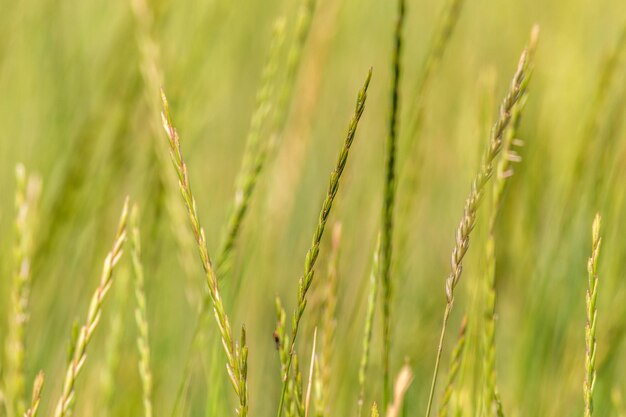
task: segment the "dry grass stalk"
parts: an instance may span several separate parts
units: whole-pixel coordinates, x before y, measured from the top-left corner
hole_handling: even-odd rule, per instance
[[[73,354],[64,379],[62,393],[57,403],[54,414],[55,417],[63,417],[71,414],[71,410],[75,399],[75,382],[83,367],[87,356],[86,351],[93,334],[99,323],[102,311],[102,305],[105,297],[111,288],[114,269],[118,263],[122,255],[122,250],[126,237],[126,229],[128,214],[128,208],[129,202],[127,197],[124,205],[117,230],[112,249],[107,255],[105,259],[99,285],[92,297],[89,307],[86,322],[80,329],[77,340],[72,350]]]
[[[168,137],[172,162],[179,180],[179,186],[185,207],[186,207],[202,265],[205,272],[210,297],[213,307],[215,319],[219,329],[227,361],[226,366],[230,380],[239,399],[238,413],[240,417],[246,417],[248,408],[247,385],[245,374],[246,364],[241,361],[247,358],[247,346],[236,345],[233,339],[230,323],[224,307],[217,278],[209,254],[204,230],[200,223],[195,201],[189,180],[187,166],[183,158],[179,135],[172,123],[167,99],[163,91],[161,93],[163,105],[162,119],[164,128]],[[245,333],[242,329],[242,337]]]
[[[470,235],[475,225],[477,212],[480,205],[485,188],[492,175],[496,158],[502,149],[504,133],[511,119],[512,110],[526,90],[528,82],[527,76],[529,67],[529,52],[527,47],[523,52],[520,58],[517,69],[511,83],[510,88],[500,107],[499,117],[492,129],[488,145],[484,153],[479,171],[472,183],[470,194],[466,200],[463,214],[455,235],[455,245],[452,252],[451,261],[451,271],[446,280],[445,289],[446,303],[432,381],[426,413],[426,417],[430,416],[439,367],[448,320],[452,309],[454,298],[454,291],[461,277],[463,260],[469,247]],[[534,27],[531,37],[531,45],[535,44],[538,33]]]
[[[6,373],[4,377],[7,413],[9,417],[24,415],[25,409],[25,378],[24,374],[25,358],[25,331],[29,315],[29,305],[31,281],[31,261],[33,249],[33,241],[35,225],[35,213],[38,203],[41,190],[41,179],[36,175],[27,175],[25,167],[19,163],[16,168],[15,219],[15,230],[14,259],[15,270],[12,283],[7,335],[5,342],[5,359]]]
[[[495,229],[501,206],[506,185],[509,179],[513,174],[513,164],[522,161],[515,148],[524,145],[518,135],[522,112],[527,100],[527,91],[524,91],[511,111],[511,120],[502,147],[502,155],[496,169],[496,175],[493,182],[487,239],[485,248],[486,256],[486,294],[484,331],[483,335],[485,352],[483,358],[483,363],[485,378],[485,410],[492,415],[500,417],[504,415],[500,398],[497,388],[495,328],[496,322],[496,280]],[[532,62],[537,43],[538,29],[536,28],[528,49],[529,61]],[[532,67],[528,67],[527,82],[532,75]]]
[[[408,364],[405,364],[400,371],[396,379],[394,389],[393,401],[388,408],[386,413],[386,417],[400,417],[405,395],[413,379],[413,374]]]
[[[41,370],[37,375],[34,382],[33,387],[31,403],[29,409],[25,412],[24,417],[36,417],[39,407],[41,396],[41,392],[43,388],[45,376]]]

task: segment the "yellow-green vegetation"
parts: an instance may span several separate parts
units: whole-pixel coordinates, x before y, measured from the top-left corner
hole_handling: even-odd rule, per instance
[[[626,186],[626,10],[622,0],[514,2],[492,0],[394,1],[321,0],[207,1],[136,0],[97,2],[5,1],[0,8],[0,296],[0,417],[71,416],[275,416],[279,417],[374,416],[624,416],[626,392]]]

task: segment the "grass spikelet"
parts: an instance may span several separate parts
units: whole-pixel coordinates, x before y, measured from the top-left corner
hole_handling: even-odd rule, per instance
[[[41,370],[37,375],[34,382],[33,387],[31,403],[29,409],[25,412],[24,417],[36,417],[39,407],[41,395],[41,392],[43,388],[45,376]]]
[[[86,355],[87,348],[95,330],[100,320],[103,301],[111,286],[114,269],[121,257],[124,243],[126,239],[126,229],[129,203],[127,198],[123,207],[118,227],[112,248],[105,258],[100,282],[91,300],[85,324],[80,329],[73,352],[73,358],[69,365],[64,379],[62,393],[57,403],[54,414],[55,417],[63,417],[71,414],[71,410],[75,399],[75,382],[83,367],[87,356]]]
[[[448,372],[448,376],[446,385],[439,409],[438,416],[441,417],[447,417],[449,409],[450,402],[453,394],[456,381],[461,367],[465,345],[467,326],[467,314],[463,319],[460,328],[456,344],[452,352],[450,360],[450,368]]]
[[[364,401],[366,384],[367,380],[366,376],[369,363],[370,350],[373,328],[376,300],[378,289],[379,256],[380,254],[380,235],[379,233],[373,256],[373,264],[370,274],[364,332],[362,344],[362,352],[358,374],[359,388],[359,396],[357,402],[357,417],[361,417]]]
[[[188,213],[191,226],[195,239],[202,265],[205,272],[209,293],[213,307],[215,319],[219,329],[227,361],[226,366],[230,380],[239,399],[239,406],[238,413],[240,417],[245,417],[247,413],[247,389],[242,389],[247,383],[240,361],[242,358],[238,357],[237,350],[245,346],[236,347],[233,338],[230,323],[224,307],[217,278],[208,251],[205,234],[200,222],[188,175],[187,167],[182,154],[182,150],[178,133],[172,123],[167,99],[162,89],[161,94],[163,104],[162,121],[169,140],[171,158],[178,178],[182,198]]]
[[[493,173],[495,160],[502,148],[504,133],[511,119],[512,110],[526,90],[528,81],[527,76],[529,65],[529,52],[526,48],[520,58],[517,69],[514,75],[508,92],[501,105],[498,119],[492,128],[487,148],[484,153],[479,171],[473,181],[469,195],[466,200],[463,214],[455,235],[455,243],[451,258],[451,271],[446,280],[445,289],[446,303],[432,381],[426,413],[426,417],[430,416],[443,345],[449,317],[453,306],[454,296],[454,291],[461,277],[463,259],[469,247],[470,236],[475,224],[477,212],[480,205],[485,188]],[[531,44],[535,43],[536,33],[534,29]]]
[[[310,248],[307,253],[304,264],[304,272],[298,283],[297,306],[292,317],[292,329],[290,341],[289,357],[285,375],[289,373],[300,322],[305,310],[307,302],[306,295],[312,283],[315,264],[318,256],[321,239],[337,192],[339,188],[340,179],[346,165],[350,149],[352,145],[360,119],[364,111],[367,93],[373,70],[370,69],[363,86],[358,95],[354,115],[349,125],[347,135],[337,161],[335,168],[331,174],[327,194],[320,213],[317,226],[314,232]],[[281,417],[286,388],[288,382],[284,379],[277,416]]]
[[[144,271],[141,256],[141,241],[140,230],[138,224],[138,207],[134,204],[131,214],[131,259],[134,276],[134,289],[137,306],[135,310],[135,319],[138,331],[137,338],[137,346],[139,357],[139,370],[142,386],[142,395],[145,417],[152,417],[153,413],[152,398],[152,374],[150,362],[151,357],[149,339],[149,325],[147,315],[147,306],[144,285]]]
[[[391,271],[395,200],[396,192],[396,165],[399,95],[401,71],[402,45],[402,36],[406,7],[406,0],[398,0],[397,18],[394,39],[394,50],[392,60],[391,104],[388,122],[388,135],[386,143],[386,157],[383,210],[382,215],[382,226],[380,271],[383,293],[383,379],[384,408],[388,406],[391,392],[389,363],[391,346],[391,321],[392,287]]]
[[[408,364],[405,364],[401,369],[396,378],[394,389],[393,401],[388,408],[386,413],[386,417],[398,417],[401,415],[401,411],[404,401],[405,394],[413,380],[413,374]]]
[[[585,343],[586,347],[585,358],[585,369],[586,371],[584,385],[584,417],[591,417],[593,413],[593,394],[596,377],[595,358],[596,360],[596,344],[597,306],[596,307],[598,277],[597,268],[601,242],[600,230],[601,218],[599,214],[596,214],[592,227],[592,252],[587,264],[588,276],[588,289],[586,295],[586,312],[587,320],[585,330]]]
[[[331,381],[333,349],[335,339],[338,273],[338,261],[342,227],[341,223],[336,223],[333,228],[330,258],[328,264],[328,270],[325,285],[322,319],[322,339],[321,352],[318,364],[320,381],[316,386],[316,416],[321,417],[325,415],[327,411],[329,395],[329,388]]]
[[[31,262],[33,247],[33,240],[35,225],[35,217],[34,212],[38,203],[41,187],[41,181],[37,175],[28,175],[23,165],[19,164],[16,168],[15,218],[14,271],[12,285],[8,327],[5,345],[5,364],[6,368],[5,383],[7,412],[9,417],[23,415],[25,410],[25,379],[24,375],[25,357],[25,329],[29,315],[29,304],[31,281]]]
[[[495,333],[496,315],[496,282],[495,229],[506,185],[509,179],[513,174],[513,164],[521,161],[520,156],[516,153],[515,148],[522,145],[521,140],[517,137],[522,113],[527,97],[527,93],[525,90],[511,110],[511,120],[503,141],[502,154],[496,170],[496,175],[493,182],[487,237],[485,249],[486,261],[486,292],[484,334],[484,349],[483,363],[485,378],[485,409],[491,414],[499,417],[503,416],[503,411],[497,388],[497,377],[495,361],[496,355]],[[531,62],[536,48],[538,32],[538,26],[533,31],[532,37],[528,50],[529,58]],[[529,66],[526,78],[528,82],[532,74],[532,67]]]

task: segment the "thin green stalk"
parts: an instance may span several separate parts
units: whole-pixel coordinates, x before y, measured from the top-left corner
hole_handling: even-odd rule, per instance
[[[64,417],[71,414],[72,409],[75,398],[75,382],[82,369],[87,356],[86,351],[93,334],[99,323],[102,311],[102,306],[105,296],[111,288],[114,269],[121,257],[123,252],[123,246],[126,239],[126,228],[128,213],[128,208],[129,200],[127,198],[124,204],[113,246],[111,250],[107,255],[105,259],[99,285],[92,297],[89,307],[86,322],[80,329],[76,344],[72,350],[73,354],[72,360],[69,365],[64,380],[62,393],[59,399],[54,413],[54,417]]]
[[[359,121],[364,111],[367,93],[372,74],[372,69],[370,69],[363,86],[358,95],[354,115],[349,125],[347,135],[337,161],[335,168],[331,174],[327,194],[322,207],[310,247],[305,258],[304,267],[304,273],[298,283],[297,306],[293,315],[289,355],[283,381],[277,416],[281,417],[284,399],[287,386],[287,377],[290,369],[300,322],[305,310],[307,302],[306,295],[313,281],[314,269],[319,252],[319,247],[332,206],[334,200],[338,190],[341,176],[345,168],[350,150],[355,136]]]
[[[473,181],[469,195],[466,200],[463,214],[455,235],[455,245],[452,252],[451,261],[451,271],[446,280],[445,289],[446,303],[439,342],[426,412],[426,417],[430,416],[438,374],[439,367],[448,320],[453,306],[454,296],[454,291],[461,277],[463,260],[469,247],[470,236],[475,224],[478,209],[480,205],[485,188],[493,173],[495,160],[502,148],[503,142],[503,136],[507,126],[510,122],[512,109],[527,89],[527,74],[529,66],[529,51],[525,49],[520,58],[516,72],[512,80],[510,88],[500,107],[499,117],[492,129],[488,145],[484,153],[479,171]],[[537,36],[533,32],[533,39]]]
[[[457,25],[464,0],[448,0],[443,8],[425,57],[416,84],[416,89],[413,95],[413,103],[410,113],[412,117],[408,132],[407,143],[411,155],[418,135],[423,117],[424,103],[427,91],[433,76],[436,72],[454,31]]]
[[[25,360],[25,330],[29,314],[29,305],[31,281],[31,263],[35,222],[34,214],[39,198],[41,187],[41,180],[35,175],[27,175],[24,166],[20,164],[16,166],[15,221],[14,265],[15,269],[13,276],[7,336],[5,343],[5,359],[6,373],[5,377],[6,399],[6,406],[9,417],[23,415],[25,411],[25,378],[24,374]]]
[[[370,274],[365,325],[362,344],[362,352],[358,374],[359,388],[359,395],[357,403],[357,417],[361,417],[364,401],[366,384],[367,380],[366,376],[369,363],[370,349],[373,330],[373,324],[374,320],[376,299],[378,290],[379,257],[380,253],[380,233],[379,233],[373,256],[373,264]]]
[[[450,368],[448,372],[448,376],[446,385],[439,409],[438,416],[441,417],[447,417],[450,403],[455,387],[456,380],[460,371],[464,352],[466,338],[467,322],[467,314],[463,319],[460,328],[456,344],[452,352],[450,360]]]
[[[586,295],[586,312],[587,320],[585,330],[585,343],[586,347],[585,358],[585,369],[586,371],[584,385],[584,417],[591,417],[593,413],[593,394],[596,377],[595,361],[596,357],[596,347],[597,305],[596,307],[598,277],[597,268],[601,242],[600,232],[601,218],[599,214],[596,214],[592,227],[592,252],[587,264],[588,276],[588,289]]]
[[[25,411],[24,417],[36,417],[39,407],[41,396],[41,392],[43,388],[45,378],[44,374],[41,370],[37,375],[34,382],[33,387],[31,403],[29,409]]]
[[[391,104],[388,122],[388,135],[386,143],[386,156],[384,198],[382,217],[382,222],[380,274],[383,292],[383,386],[384,408],[387,409],[391,396],[390,364],[391,336],[391,321],[392,287],[391,268],[392,256],[394,217],[394,210],[396,194],[396,164],[399,96],[402,50],[402,36],[406,7],[406,0],[398,0],[397,6],[398,8],[394,39],[394,50],[392,60],[392,66],[393,76],[391,86]]]
[[[152,417],[153,413],[152,398],[152,375],[150,361],[151,357],[149,339],[149,325],[147,315],[147,306],[145,292],[145,286],[144,271],[141,256],[141,238],[138,223],[138,207],[135,205],[132,210],[131,215],[131,258],[134,276],[135,294],[137,305],[135,312],[135,318],[138,330],[137,341],[137,347],[139,355],[139,370],[142,386],[142,397],[145,417]]]
[[[247,416],[248,402],[245,374],[246,364],[241,361],[247,358],[247,346],[236,345],[233,339],[230,322],[225,310],[220,292],[218,280],[209,255],[204,230],[201,225],[197,211],[195,199],[192,193],[186,164],[183,158],[179,136],[172,123],[167,98],[162,90],[161,94],[163,105],[163,111],[162,115],[163,125],[168,137],[171,159],[179,181],[179,186],[184,204],[188,212],[190,224],[194,235],[200,258],[206,277],[210,297],[215,315],[215,319],[219,329],[227,361],[226,365],[230,381],[239,399],[239,406],[238,413],[240,417]]]

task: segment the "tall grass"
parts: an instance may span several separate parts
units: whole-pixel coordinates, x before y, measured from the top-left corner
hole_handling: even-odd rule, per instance
[[[25,365],[26,325],[28,321],[30,296],[32,280],[31,271],[33,240],[35,236],[36,213],[39,196],[41,189],[41,181],[37,175],[27,175],[25,167],[19,163],[16,168],[15,223],[14,268],[7,338],[5,344],[5,354],[6,374],[4,378],[8,416],[22,416],[25,411]]]
[[[245,343],[245,328],[242,327],[240,344],[236,344],[233,338],[230,322],[224,307],[217,277],[210,259],[204,230],[200,224],[195,199],[192,193],[186,164],[183,158],[179,136],[172,123],[168,101],[162,90],[163,113],[162,111],[163,126],[169,141],[172,162],[178,178],[182,198],[188,213],[191,226],[196,242],[201,262],[206,275],[207,284],[214,311],[216,323],[219,329],[226,357],[226,367],[232,385],[239,399],[238,413],[240,417],[246,417],[248,408],[247,380],[246,376],[247,360],[247,347]]]
[[[585,328],[585,369],[586,371],[584,385],[584,417],[590,417],[593,413],[594,406],[593,401],[593,395],[596,378],[596,370],[595,366],[596,358],[596,350],[597,344],[596,339],[597,317],[597,296],[598,274],[597,269],[601,243],[600,228],[601,218],[599,214],[596,214],[592,227],[592,252],[587,264],[588,274],[588,289],[586,295],[586,314],[587,320]]]
[[[54,412],[54,417],[63,417],[72,413],[72,409],[75,401],[75,384],[78,376],[82,370],[87,357],[87,348],[98,325],[101,317],[104,298],[111,288],[114,269],[120,260],[127,233],[126,229],[128,216],[129,202],[127,198],[123,208],[112,248],[105,258],[99,285],[93,295],[90,302],[86,321],[79,331],[78,336],[72,348],[72,358],[69,364],[63,381],[62,392]]]
[[[479,172],[473,180],[469,196],[466,200],[463,214],[455,235],[455,245],[452,252],[451,263],[451,271],[445,282],[446,306],[444,312],[440,337],[436,357],[435,365],[426,412],[426,416],[430,416],[439,369],[439,365],[449,317],[452,310],[454,299],[454,291],[461,277],[463,266],[463,260],[469,247],[470,235],[475,225],[477,213],[485,188],[493,173],[495,160],[502,148],[504,133],[510,121],[513,108],[526,91],[528,79],[529,59],[529,52],[536,40],[537,30],[533,29],[529,48],[525,49],[520,58],[516,72],[513,77],[509,90],[500,107],[499,117],[492,129],[488,144],[483,156]]]
[[[58,4],[50,0],[5,3],[0,14],[0,115],[0,277],[0,345],[0,417],[127,415],[217,416],[279,413],[289,417],[378,414],[394,417],[436,412],[440,416],[624,416],[625,288],[622,278],[626,253],[621,230],[626,214],[625,79],[626,34],[620,1],[547,0],[533,8],[514,3],[462,1],[369,3],[328,0],[267,1],[245,3],[148,1]],[[329,184],[325,164],[336,151],[336,132],[350,116],[350,85],[356,69],[372,65],[386,69],[389,83],[363,85]],[[447,280],[443,323],[439,323],[441,302],[430,289],[445,272],[446,233],[476,153],[481,157],[456,232]],[[535,66],[536,29],[509,86],[497,84],[528,21],[540,21],[546,36]],[[579,279],[589,221],[596,211],[613,227],[601,229],[599,214],[593,221],[587,283]],[[43,175],[46,187],[19,164],[14,194],[11,170],[19,159]],[[184,138],[175,129],[162,85],[178,98],[176,124]],[[120,218],[111,203],[127,193],[138,204],[129,211],[128,199]],[[108,251],[95,294],[86,278],[98,272],[100,255]],[[308,247],[300,280],[290,280],[299,267],[298,248]],[[504,98],[490,132],[491,114],[499,87]],[[489,74],[490,98],[481,98],[480,74]],[[73,322],[75,304],[88,304],[87,317]],[[128,266],[121,258],[127,234],[130,240]],[[298,291],[286,311],[279,299]],[[332,212],[334,226],[329,240],[323,237]],[[461,320],[456,344],[448,333]],[[319,203],[323,202],[315,226],[310,223]],[[349,157],[355,172],[344,172]],[[111,248],[106,236],[117,232]],[[358,127],[360,145],[352,147]],[[362,118],[367,96],[368,118]],[[263,180],[272,167],[272,181]],[[196,280],[203,271],[206,285]]]
[[[397,7],[397,18],[394,39],[394,47],[392,65],[391,102],[390,106],[386,147],[386,158],[381,243],[380,278],[382,282],[383,296],[383,342],[384,348],[383,352],[384,408],[388,407],[391,393],[389,364],[391,347],[391,316],[392,294],[392,279],[391,275],[394,217],[396,186],[396,162],[398,121],[402,50],[402,35],[406,9],[405,0],[398,0]]]
[[[354,114],[348,126],[347,134],[337,160],[335,168],[331,174],[327,192],[319,216],[317,226],[314,232],[311,245],[306,255],[304,265],[304,272],[298,283],[297,305],[292,318],[292,325],[289,352],[285,371],[283,375],[283,382],[277,416],[281,416],[287,385],[287,377],[289,373],[292,361],[296,338],[298,334],[299,326],[307,304],[306,295],[312,283],[315,270],[314,268],[318,257],[320,244],[339,185],[341,176],[345,168],[351,146],[355,137],[357,128],[365,107],[367,92],[372,76],[372,70],[370,69],[363,86],[358,94]]]

